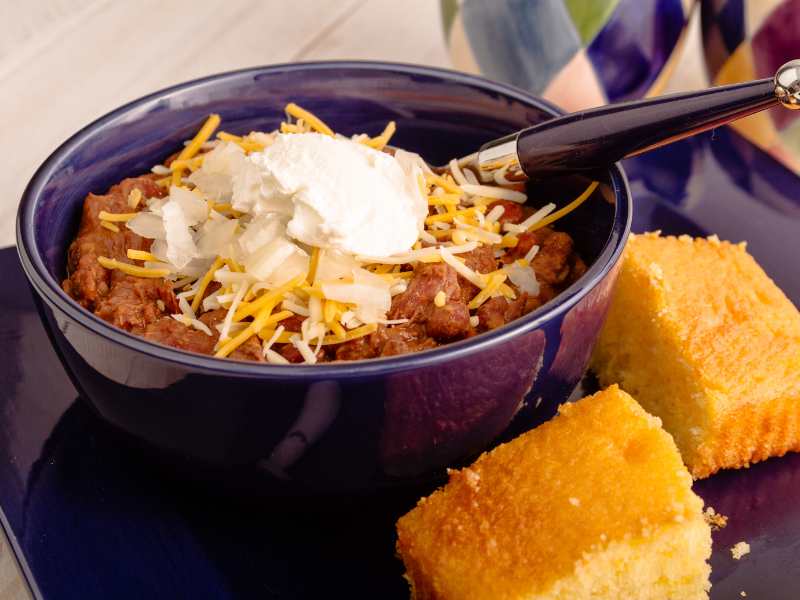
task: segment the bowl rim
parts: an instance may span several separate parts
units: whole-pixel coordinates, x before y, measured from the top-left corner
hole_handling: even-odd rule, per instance
[[[23,192],[17,213],[16,228],[17,251],[25,273],[34,290],[48,303],[97,335],[145,355],[197,371],[259,379],[314,380],[329,378],[346,379],[390,374],[436,365],[486,351],[511,339],[537,329],[553,318],[567,311],[598,285],[618,262],[631,229],[632,199],[627,178],[620,164],[616,163],[608,169],[617,203],[609,236],[598,258],[576,282],[541,307],[497,329],[428,350],[396,356],[310,365],[300,364],[284,365],[220,359],[155,343],[113,326],[82,307],[65,293],[46,267],[35,242],[34,214],[40,196],[50,178],[66,157],[99,129],[116,120],[125,117],[129,111],[169,96],[208,84],[250,75],[280,72],[351,69],[437,77],[455,83],[474,86],[557,116],[564,112],[551,103],[515,86],[449,69],[397,62],[348,60],[283,63],[252,67],[222,72],[184,82],[158,90],[124,104],[89,123],[58,146],[37,169]]]

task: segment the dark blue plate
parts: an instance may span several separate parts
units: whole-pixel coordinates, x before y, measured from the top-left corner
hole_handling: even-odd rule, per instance
[[[5,282],[0,288],[0,439],[0,500],[5,528],[36,597],[47,599],[312,598],[409,598],[400,563],[394,556],[394,520],[415,503],[416,493],[333,504],[326,509],[246,498],[232,500],[225,490],[213,489],[157,471],[156,464],[107,427],[77,395],[61,367],[40,324],[13,249],[0,250],[0,272]],[[700,234],[712,230],[725,239],[749,239],[751,251],[795,302],[800,301],[800,277],[793,261],[800,253],[800,204],[796,177],[727,129],[701,139],[681,143],[626,163],[636,203],[635,231],[661,229],[666,233]],[[800,579],[800,455],[791,455],[739,471],[726,472],[696,484],[695,489],[730,522],[714,535],[712,598],[738,598],[742,589],[753,599],[797,599]],[[752,552],[737,562],[732,559],[729,548],[741,539],[750,542]]]

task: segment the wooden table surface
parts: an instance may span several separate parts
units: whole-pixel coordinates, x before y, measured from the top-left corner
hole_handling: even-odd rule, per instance
[[[0,204],[0,247],[14,244],[14,225],[18,199],[34,170],[58,144],[90,121],[128,101],[168,85],[225,70],[265,64],[309,60],[350,58],[400,61],[447,67],[452,66],[443,41],[438,0],[233,0],[200,2],[188,0],[34,0],[32,2],[0,2],[0,23],[6,24],[0,43],[0,113],[3,117],[0,140],[6,162],[0,173],[0,188],[5,192]],[[31,598],[8,544],[0,532],[0,600]],[[698,30],[696,21],[685,51],[686,66],[677,69],[669,90],[686,89],[704,85],[699,66]]]

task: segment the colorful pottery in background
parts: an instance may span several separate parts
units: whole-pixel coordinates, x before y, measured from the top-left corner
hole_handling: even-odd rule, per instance
[[[800,0],[702,0],[702,28],[705,57],[712,84],[719,85],[769,77],[784,63],[800,56]],[[732,125],[749,140],[782,162],[800,175],[800,111],[788,111],[777,108],[751,116]]]
[[[568,111],[659,94],[675,65],[685,36],[687,21],[695,0],[442,0],[443,24],[454,64],[458,68],[518,86],[541,96]]]

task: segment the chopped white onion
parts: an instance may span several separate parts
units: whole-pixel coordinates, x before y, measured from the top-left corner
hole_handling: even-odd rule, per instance
[[[286,238],[280,237],[271,241],[243,259],[243,263],[248,273],[259,279],[266,279],[299,249]]]
[[[127,228],[143,238],[162,240],[166,239],[166,233],[162,219],[160,216],[147,212],[140,212],[126,223]]]
[[[234,174],[239,171],[245,159],[244,151],[235,143],[221,142],[211,152],[206,153],[202,166],[188,177],[188,180],[214,201],[227,202],[231,200]]]
[[[162,209],[162,213],[167,206],[173,203],[178,204],[188,226],[194,226],[199,224],[205,222],[208,216],[208,206],[200,194],[182,187],[172,186],[170,189],[169,200]]]
[[[504,268],[508,275],[508,279],[518,288],[523,292],[527,293],[532,296],[538,296],[540,289],[539,284],[535,276],[534,270],[528,266],[524,266],[515,261]]]
[[[224,218],[221,220],[216,220],[208,219],[199,232],[197,243],[197,249],[200,257],[214,258],[217,256],[226,254],[226,249],[235,241],[235,234],[239,224],[238,219],[228,219]]]
[[[360,264],[351,256],[347,255],[335,250],[326,250],[320,254],[316,275],[316,279],[328,281],[340,279],[351,276],[353,270],[359,268]]]

